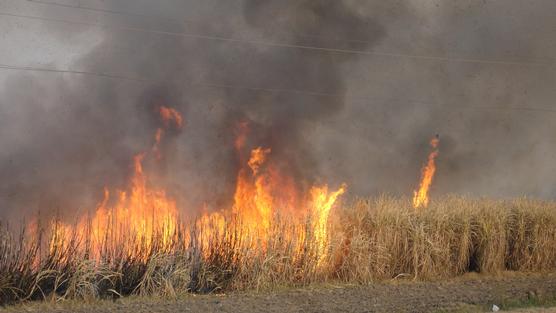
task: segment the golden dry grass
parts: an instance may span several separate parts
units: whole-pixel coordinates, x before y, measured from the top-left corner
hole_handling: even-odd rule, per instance
[[[366,284],[374,281],[402,277],[418,279],[436,279],[454,277],[468,272],[495,273],[508,270],[517,271],[547,271],[556,269],[556,203],[521,199],[505,201],[456,197],[445,197],[432,202],[428,209],[415,211],[408,200],[382,196],[370,199],[361,199],[335,207],[329,222],[329,238],[324,256],[308,229],[303,227],[309,222],[287,220],[276,218],[264,242],[249,235],[235,224],[222,231],[203,230],[205,245],[191,239],[186,243],[185,238],[199,238],[199,230],[192,227],[186,235],[183,227],[178,227],[172,243],[161,245],[155,233],[148,246],[126,238],[115,244],[106,243],[94,259],[90,255],[96,255],[86,248],[87,238],[73,238],[68,242],[43,249],[54,235],[46,233],[29,243],[25,234],[15,238],[5,232],[0,239],[0,303],[11,303],[29,300],[61,301],[71,299],[91,300],[129,295],[173,297],[186,292],[209,292],[270,289],[285,286],[300,286],[331,281]],[[287,235],[302,228],[307,231],[302,238]]]

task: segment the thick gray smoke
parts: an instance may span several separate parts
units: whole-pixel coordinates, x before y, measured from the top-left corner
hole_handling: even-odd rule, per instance
[[[237,123],[250,122],[249,147],[270,146],[281,170],[294,176],[302,189],[312,182],[348,183],[353,194],[370,195],[379,193],[410,194],[419,177],[419,169],[427,157],[429,138],[440,133],[441,141],[438,174],[433,193],[470,193],[474,195],[553,197],[556,186],[556,123],[556,112],[519,110],[515,108],[555,108],[554,40],[556,21],[552,17],[556,4],[549,0],[527,5],[518,0],[415,3],[411,1],[325,1],[307,0],[177,1],[91,1],[91,7],[163,17],[168,19],[104,14],[42,5],[41,14],[63,19],[100,21],[111,28],[100,29],[100,42],[91,50],[75,58],[70,68],[92,72],[117,74],[145,79],[148,83],[75,75],[16,73],[8,76],[0,93],[0,209],[3,215],[23,211],[91,208],[101,197],[103,187],[123,188],[131,172],[131,157],[151,146],[156,128],[161,125],[155,110],[160,104],[176,108],[185,116],[184,130],[170,132],[163,142],[163,161],[149,165],[157,167],[157,183],[164,185],[186,207],[220,207],[231,202],[239,161],[234,149]],[[45,22],[46,30],[66,44],[93,29]],[[252,43],[213,40],[118,29],[121,26],[243,39]],[[265,45],[269,42],[336,49],[379,52],[368,55]],[[257,89],[230,88],[223,85]]]

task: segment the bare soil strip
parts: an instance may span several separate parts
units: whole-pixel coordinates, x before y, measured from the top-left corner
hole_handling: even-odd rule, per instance
[[[556,273],[543,275],[533,274],[529,275],[519,274],[511,277],[491,278],[476,276],[441,282],[401,282],[379,283],[368,286],[329,286],[302,289],[279,291],[271,293],[248,293],[225,295],[187,296],[178,300],[128,299],[84,305],[60,305],[56,307],[49,307],[45,304],[6,309],[11,312],[20,311],[54,313],[93,313],[126,312],[138,313],[225,312],[235,313],[266,312],[288,313],[299,312],[348,312],[352,313],[375,312],[436,312],[456,309],[464,305],[490,305],[494,303],[500,305],[509,301],[526,300],[530,297],[552,299],[556,296]]]

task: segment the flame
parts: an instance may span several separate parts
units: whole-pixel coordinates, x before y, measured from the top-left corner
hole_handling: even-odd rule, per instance
[[[337,191],[329,191],[328,186],[313,186],[310,190],[306,200],[301,202],[293,180],[289,177],[281,174],[269,160],[271,149],[259,147],[251,150],[251,156],[247,164],[250,171],[243,167],[238,175],[233,211],[238,216],[251,233],[256,234],[262,248],[266,248],[266,241],[271,230],[271,222],[275,216],[292,217],[302,222],[304,218],[310,218],[312,222],[310,228],[316,249],[315,253],[319,256],[319,265],[327,254],[326,248],[328,243],[328,221],[331,209],[338,199],[348,188],[344,183]],[[297,242],[302,242],[305,237],[305,230],[300,229],[298,233],[280,234],[291,238],[295,238]]]
[[[179,131],[183,125],[183,117],[174,109],[162,105],[158,109],[161,125],[156,131],[152,148],[133,156],[133,171],[126,189],[113,191],[105,188],[103,197],[96,207],[92,216],[83,217],[74,225],[59,223],[53,224],[54,234],[50,244],[50,252],[57,251],[69,245],[71,238],[86,238],[89,255],[97,260],[102,256],[112,257],[111,253],[125,253],[140,259],[148,255],[134,255],[140,251],[150,251],[153,247],[171,252],[175,243],[199,246],[203,256],[208,258],[213,250],[219,248],[213,243],[226,234],[233,234],[244,244],[265,254],[274,233],[272,222],[279,217],[292,221],[291,228],[280,234],[280,238],[293,242],[300,259],[305,252],[304,245],[311,239],[311,252],[318,256],[319,267],[328,255],[329,231],[329,219],[331,211],[338,198],[348,189],[344,183],[338,190],[330,190],[327,185],[307,187],[296,181],[289,165],[274,159],[271,148],[261,146],[253,149],[247,149],[249,126],[246,122],[238,123],[234,145],[238,154],[239,165],[232,205],[209,213],[206,207],[202,208],[203,214],[187,226],[180,224],[178,203],[162,188],[153,186],[148,174],[150,168],[143,165],[161,158],[160,144],[171,127]],[[185,236],[177,236],[184,229]]]
[[[159,160],[162,158],[162,155],[160,151],[160,144],[164,135],[164,129],[160,128],[158,128],[155,134],[155,142],[153,146],[152,151],[158,161]]]
[[[139,246],[149,250],[156,240],[158,245],[162,248],[169,248],[177,231],[178,211],[176,201],[169,197],[164,189],[152,187],[143,166],[145,159],[149,156],[145,151],[133,156],[133,172],[126,190],[115,191],[116,197],[112,196],[110,190],[105,187],[103,200],[95,208],[93,216],[84,216],[74,225],[65,224],[57,221],[51,228],[53,234],[49,247],[51,252],[57,249],[62,249],[69,244],[69,238],[86,239],[91,256],[98,259],[103,248],[108,246],[115,247],[126,247],[132,251],[119,251],[130,253]],[[179,130],[183,125],[183,117],[174,109],[163,106],[158,109],[163,126],[156,130],[152,152],[156,159],[160,159],[160,151],[159,147],[166,131],[172,124]],[[121,241],[123,237],[131,241],[127,244]]]
[[[104,199],[96,209],[96,213],[91,220],[90,231],[91,245],[94,251],[98,251],[101,246],[109,239],[112,243],[118,238],[130,237],[147,248],[151,247],[155,238],[164,247],[169,246],[176,231],[178,216],[178,211],[176,203],[172,198],[168,197],[165,190],[149,186],[149,180],[142,165],[148,155],[144,152],[134,156],[133,161],[134,172],[130,180],[130,185],[127,191],[119,191],[117,200],[113,207],[109,205],[111,199],[109,190],[105,187]],[[167,129],[173,124],[176,129],[181,129],[183,125],[183,116],[173,108],[162,106],[158,110],[163,127],[158,128],[155,134],[155,141],[152,151],[156,159],[160,159],[161,155],[159,147]],[[84,226],[82,221],[77,228],[83,233]]]
[[[164,106],[159,107],[159,114],[163,124],[165,128],[169,128],[172,123],[174,124],[174,125],[177,129],[181,129],[183,126],[183,118],[181,114],[177,111],[175,109]]]
[[[251,156],[247,164],[249,168],[241,168],[238,174],[236,189],[234,199],[233,212],[238,217],[249,232],[257,236],[257,239],[264,243],[266,241],[272,217],[272,211],[274,200],[272,193],[272,182],[271,178],[266,171],[261,171],[261,167],[264,165],[271,150],[260,147],[255,149],[251,152]]]
[[[109,192],[105,190],[105,198],[97,209],[92,221],[92,232],[91,236],[93,249],[100,247],[104,240],[111,238],[108,237],[120,238],[131,234],[137,242],[144,244],[147,248],[151,247],[153,238],[157,238],[164,247],[169,246],[176,229],[178,214],[176,202],[167,196],[165,190],[148,187],[148,179],[143,170],[144,153],[134,156],[134,174],[131,180],[129,194],[124,191],[119,191],[119,196],[114,206],[108,205],[110,198]],[[110,229],[111,234],[107,233],[105,229]],[[114,227],[105,228],[110,225]]]
[[[248,165],[251,169],[253,171],[253,175],[257,176],[260,166],[264,164],[268,155],[268,154],[272,153],[270,148],[266,149],[260,147],[255,149],[251,152],[251,157],[249,161],[248,160]]]
[[[167,129],[173,124],[175,128],[179,130],[183,127],[183,118],[181,114],[174,109],[165,106],[161,106],[158,110],[159,115],[162,123],[164,127],[160,127],[156,130],[155,137],[155,142],[152,148],[152,151],[158,161],[163,157],[160,151],[160,145],[163,138]]]
[[[312,200],[313,220],[312,230],[317,249],[318,263],[321,264],[325,259],[327,255],[326,249],[328,242],[328,221],[331,209],[338,197],[345,193],[347,187],[344,183],[337,191],[329,192],[327,185],[320,187],[312,187],[310,192]]]
[[[430,200],[429,197],[429,192],[436,170],[436,159],[439,154],[438,148],[439,142],[438,136],[437,136],[431,140],[430,144],[433,150],[429,155],[427,164],[422,169],[420,185],[418,190],[414,191],[413,204],[414,208],[424,208],[428,206]]]
[[[217,212],[212,213],[205,213],[196,221],[195,225],[199,238],[197,239],[201,250],[206,258],[210,255],[212,243],[215,242],[225,234],[227,225],[226,218],[223,213]]]

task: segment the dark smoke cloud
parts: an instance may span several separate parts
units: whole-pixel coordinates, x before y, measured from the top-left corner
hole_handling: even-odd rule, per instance
[[[184,114],[186,125],[182,132],[170,132],[162,147],[165,158],[158,164],[155,179],[188,207],[197,207],[206,202],[211,208],[229,204],[239,163],[233,145],[237,122],[251,121],[250,146],[271,146],[281,169],[295,176],[301,187],[313,182],[347,183],[353,193],[363,195],[384,192],[408,195],[418,179],[420,166],[426,160],[428,139],[439,132],[441,139],[438,179],[433,188],[436,194],[452,192],[479,195],[553,197],[556,176],[555,114],[506,110],[511,107],[535,107],[554,108],[554,67],[488,64],[349,54],[177,37],[111,29],[104,32],[100,43],[71,66],[76,69],[145,78],[152,82],[145,84],[89,77],[18,74],[8,77],[0,96],[0,205],[3,216],[11,212],[94,207],[101,197],[102,187],[123,188],[131,172],[131,156],[150,147],[159,122],[153,109],[160,104],[174,107]],[[168,17],[173,20],[127,16],[103,16],[103,24],[233,37],[259,41],[355,50],[512,61],[553,62],[555,22],[548,12],[555,12],[556,4],[547,0],[528,6],[516,0],[501,2],[488,1],[434,2],[418,5],[410,1],[321,1],[309,0],[177,1],[116,1],[98,4],[105,9]],[[338,95],[331,97],[303,94],[206,87],[208,83],[262,88],[298,90]],[[45,25],[55,35],[73,40],[88,29]],[[76,19],[78,11],[49,9],[43,14]]]
[[[249,147],[263,146],[272,148],[280,170],[294,176],[301,189],[321,178],[317,166],[319,159],[309,148],[309,139],[305,134],[307,124],[339,112],[344,104],[342,96],[346,89],[340,71],[341,66],[353,57],[292,49],[171,37],[122,30],[108,33],[100,44],[77,62],[74,67],[102,73],[125,73],[129,76],[146,78],[153,83],[146,86],[94,78],[77,78],[68,84],[67,79],[47,80],[43,76],[17,75],[8,80],[3,97],[5,103],[18,103],[18,107],[2,106],[4,117],[19,125],[28,134],[28,142],[18,142],[2,163],[2,176],[16,179],[3,181],[3,193],[13,195],[2,199],[1,206],[9,208],[24,206],[30,209],[63,210],[69,207],[94,207],[105,184],[112,188],[123,188],[131,170],[129,163],[133,154],[148,148],[158,125],[153,108],[160,105],[174,106],[185,115],[186,125],[183,133],[170,134],[164,143],[164,161],[158,166],[156,180],[167,186],[180,201],[196,208],[205,203],[213,207],[229,203],[232,199],[239,161],[234,150],[235,130],[238,123],[248,121],[250,125]],[[250,36],[297,44],[326,45],[332,40],[354,36],[368,42],[356,44],[358,49],[370,47],[382,38],[384,31],[372,18],[355,12],[347,3],[310,1],[270,2],[248,0],[235,5],[235,14],[226,15],[225,4],[196,22],[200,26],[193,33],[210,33],[228,29],[244,29]],[[204,11],[210,4],[184,4],[180,2],[153,7],[151,1],[117,1],[107,9],[134,12],[156,12],[161,15],[190,10]],[[295,94],[201,87],[205,82],[264,88],[288,89],[337,94],[339,97],[317,97]],[[125,18],[138,27],[151,28],[151,21],[140,23],[132,17]],[[281,29],[280,34],[273,36],[276,28]],[[32,86],[24,90],[19,86]],[[12,138],[22,135],[10,134]]]

